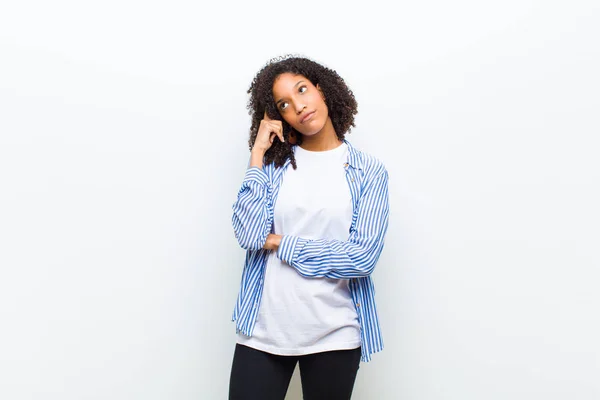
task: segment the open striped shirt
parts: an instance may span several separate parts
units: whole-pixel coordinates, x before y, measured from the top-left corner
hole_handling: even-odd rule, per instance
[[[362,361],[369,362],[372,354],[383,349],[383,341],[375,301],[375,290],[371,276],[384,246],[384,239],[389,220],[388,173],[382,162],[375,158],[354,148],[348,141],[344,140],[348,147],[348,160],[343,164],[352,199],[353,213],[347,241],[323,239],[313,240],[287,235],[283,236],[277,252],[278,258],[287,263],[305,277],[324,277],[349,280],[349,288],[357,313],[360,329]],[[281,168],[275,168],[274,163],[266,164],[263,169],[255,167],[248,168],[234,204],[232,222],[236,238],[243,249],[247,250],[242,274],[241,285],[231,320],[236,322],[236,332],[251,336],[256,322],[262,296],[264,277],[268,256],[271,251],[263,249],[268,234],[273,233],[274,207],[285,171],[290,163],[289,158]]]

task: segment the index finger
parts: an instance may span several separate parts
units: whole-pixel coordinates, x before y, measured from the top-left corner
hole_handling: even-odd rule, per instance
[[[268,121],[271,121],[271,117],[270,119],[267,114],[266,109],[265,108],[264,114],[264,118],[262,118]]]

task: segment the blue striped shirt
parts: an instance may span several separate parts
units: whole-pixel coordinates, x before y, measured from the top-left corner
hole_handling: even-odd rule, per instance
[[[352,199],[353,213],[347,241],[322,239],[313,240],[287,235],[283,236],[276,255],[305,277],[324,277],[349,280],[349,287],[360,325],[361,349],[361,361],[370,362],[371,354],[383,350],[383,341],[375,301],[375,290],[371,276],[384,246],[384,239],[389,220],[388,173],[382,162],[371,156],[354,148],[346,139],[349,151],[347,162],[343,164]],[[231,320],[236,322],[236,332],[251,336],[256,322],[262,296],[264,275],[268,256],[271,251],[262,248],[269,233],[273,233],[274,207],[284,173],[290,163],[289,158],[281,168],[275,168],[274,163],[265,165],[263,169],[255,167],[248,168],[234,204],[232,222],[236,238],[243,249],[247,250],[242,274],[241,285]]]

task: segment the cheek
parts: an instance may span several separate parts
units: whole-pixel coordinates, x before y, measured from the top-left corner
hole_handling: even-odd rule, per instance
[[[293,127],[295,126],[295,120],[291,118],[290,117],[290,112],[285,112],[287,113],[280,113],[281,116],[283,120]]]
[[[327,107],[325,102],[321,96],[319,95],[321,94],[317,94],[314,99],[315,104],[318,104],[318,107],[321,109],[326,109]]]

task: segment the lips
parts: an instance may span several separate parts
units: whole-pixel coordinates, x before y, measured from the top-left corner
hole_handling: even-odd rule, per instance
[[[314,115],[316,111],[313,111],[306,114],[301,118],[300,123],[304,123],[306,120],[310,119]]]

